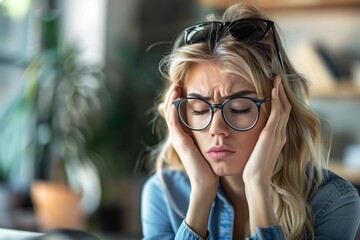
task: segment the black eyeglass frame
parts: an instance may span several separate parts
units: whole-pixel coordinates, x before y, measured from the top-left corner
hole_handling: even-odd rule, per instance
[[[200,131],[204,130],[209,127],[212,122],[215,110],[217,108],[221,110],[222,116],[225,122],[228,126],[234,130],[239,131],[247,131],[253,128],[257,123],[259,119],[260,115],[260,108],[261,104],[266,102],[270,100],[271,98],[269,95],[268,97],[263,99],[259,99],[247,97],[235,97],[227,99],[226,101],[222,103],[212,104],[205,100],[200,98],[180,98],[173,101],[172,102],[176,109],[179,118],[183,124],[185,126],[189,129],[195,131]],[[224,107],[229,101],[234,99],[247,99],[252,101],[256,104],[258,112],[256,120],[250,127],[243,129],[237,128],[231,125],[226,116],[224,112]],[[202,101],[210,106],[211,112],[211,117],[208,124],[203,128],[193,128],[186,124],[185,120],[182,117],[180,113],[180,107],[182,103],[187,100],[198,100]]]
[[[229,22],[222,22],[216,21],[199,23],[193,26],[189,27],[184,30],[184,41],[185,45],[189,45],[197,43],[206,42],[209,40],[207,39],[204,41],[196,41],[192,42],[189,38],[189,34],[195,30],[197,28],[202,28],[207,25],[212,25],[216,35],[223,27],[227,27],[230,34],[235,40],[242,42],[254,42],[262,40],[263,38],[267,36],[271,28],[273,32],[273,34],[274,44],[276,49],[277,55],[283,70],[285,70],[284,65],[283,59],[278,45],[278,41],[276,36],[276,32],[275,25],[273,21],[259,18],[243,18],[245,19],[241,19]],[[237,37],[237,33],[234,31],[230,31],[232,30],[231,26],[239,24],[242,22],[250,22],[248,21],[258,22],[262,22],[266,24],[266,28],[263,35],[260,38],[251,40],[251,39],[245,41],[240,39]],[[214,34],[212,33],[209,35],[211,36]],[[216,26],[216,28],[213,27]]]

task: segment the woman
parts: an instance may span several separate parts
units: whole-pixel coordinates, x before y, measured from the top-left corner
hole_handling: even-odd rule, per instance
[[[293,69],[281,45],[274,24],[259,10],[250,6],[238,4],[231,7],[221,17],[209,16],[206,22],[187,28],[180,37],[172,53],[162,61],[161,68],[170,83],[158,108],[168,127],[168,137],[160,147],[157,159],[157,174],[148,179],[143,189],[142,202],[142,224],[144,239],[336,239],[354,239],[360,219],[360,203],[357,190],[347,181],[324,169],[328,160],[330,136],[321,125],[320,119],[310,111],[307,101],[308,86],[306,80]]]

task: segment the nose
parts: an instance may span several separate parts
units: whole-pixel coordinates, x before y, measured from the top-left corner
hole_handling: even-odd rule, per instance
[[[214,113],[212,121],[210,125],[209,131],[212,136],[218,135],[227,136],[229,135],[229,128],[224,119],[222,115],[222,113],[220,109],[216,108],[214,111]]]

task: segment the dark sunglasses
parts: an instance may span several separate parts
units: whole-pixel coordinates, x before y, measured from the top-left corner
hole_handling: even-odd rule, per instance
[[[283,61],[278,45],[275,32],[275,26],[273,21],[255,18],[247,18],[229,22],[219,22],[217,21],[200,23],[185,29],[184,43],[187,45],[198,43],[211,42],[217,42],[221,35],[228,32],[235,40],[242,42],[257,42],[261,40],[268,35],[271,28],[273,31],[274,44],[278,55],[279,60],[283,69],[284,69],[284,65]]]

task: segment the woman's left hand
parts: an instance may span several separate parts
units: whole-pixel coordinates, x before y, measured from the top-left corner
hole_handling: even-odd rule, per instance
[[[281,81],[280,77],[276,75],[274,82],[274,87],[271,94],[271,111],[267,122],[260,134],[257,142],[243,172],[243,179],[245,186],[245,192],[249,211],[250,229],[252,235],[255,234],[257,227],[268,227],[278,224],[276,216],[274,212],[271,197],[271,178],[273,174],[273,171],[282,149],[286,142],[286,137],[287,125],[291,110],[291,105],[288,100]]]
[[[250,182],[258,184],[269,184],[272,176],[275,165],[282,149],[286,142],[286,131],[291,109],[291,105],[287,98],[280,76],[276,76],[274,82],[274,87],[271,94],[271,110],[270,115],[266,124],[259,136],[258,140],[248,161],[243,172],[243,180],[245,184]]]

